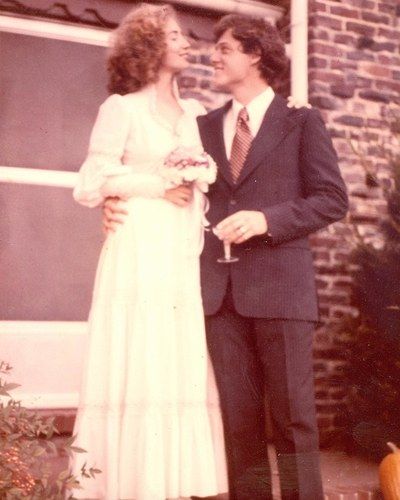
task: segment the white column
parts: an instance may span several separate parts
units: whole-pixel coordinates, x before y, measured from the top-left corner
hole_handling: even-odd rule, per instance
[[[291,94],[296,102],[303,104],[308,103],[308,0],[291,0],[291,44],[290,48],[291,68]]]

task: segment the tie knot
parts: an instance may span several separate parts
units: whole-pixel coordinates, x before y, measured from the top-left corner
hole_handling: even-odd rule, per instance
[[[239,122],[243,122],[248,123],[249,119],[249,115],[247,110],[246,107],[243,107],[240,111],[238,115],[238,120]]]

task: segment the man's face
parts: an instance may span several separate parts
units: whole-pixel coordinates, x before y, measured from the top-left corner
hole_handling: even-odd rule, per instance
[[[211,58],[211,62],[214,69],[214,74],[213,81],[216,86],[222,90],[233,92],[238,85],[243,85],[257,61],[257,57],[253,54],[248,54],[244,53],[241,43],[232,36],[232,31],[229,29],[222,34],[212,51]]]

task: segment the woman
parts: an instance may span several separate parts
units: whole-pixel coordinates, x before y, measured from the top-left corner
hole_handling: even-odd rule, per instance
[[[215,391],[207,355],[199,281],[199,255],[202,243],[203,200],[186,185],[169,189],[158,170],[167,155],[177,147],[199,147],[200,141],[195,117],[204,111],[195,100],[180,100],[174,85],[174,76],[188,65],[189,44],[182,34],[171,7],[142,5],[126,17],[116,32],[108,64],[111,96],[101,106],[91,137],[88,156],[81,169],[74,196],[77,201],[88,206],[98,206],[107,196],[117,196],[126,200],[128,214],[125,223],[107,237],[99,261],[89,321],[89,345],[80,404],[74,433],[78,435],[76,444],[89,452],[75,459],[74,472],[78,473],[84,462],[101,469],[103,474],[84,481],[84,489],[77,498],[154,500],[195,496],[209,496],[227,490],[221,420],[216,397],[210,404],[210,387]]]

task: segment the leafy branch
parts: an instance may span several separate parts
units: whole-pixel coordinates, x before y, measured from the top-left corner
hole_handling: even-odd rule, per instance
[[[12,367],[7,363],[1,360],[0,365],[0,398],[0,498],[7,500],[58,500],[73,499],[73,490],[81,489],[80,478],[93,478],[102,471],[92,467],[88,467],[86,463],[82,466],[79,477],[72,474],[69,468],[56,475],[52,470],[50,461],[53,457],[63,454],[71,458],[74,453],[86,453],[83,449],[73,445],[75,436],[68,439],[58,448],[52,439],[60,433],[55,425],[55,417],[42,417],[36,412],[24,408],[20,402],[11,397],[10,392],[20,384],[8,382],[5,377],[9,377]]]

